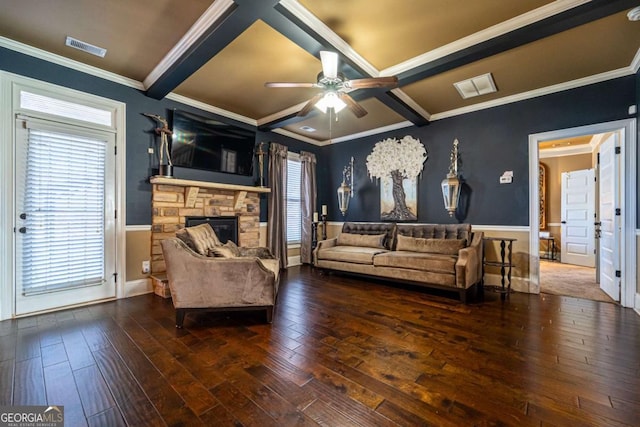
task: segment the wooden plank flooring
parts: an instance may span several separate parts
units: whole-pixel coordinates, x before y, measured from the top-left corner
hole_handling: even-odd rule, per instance
[[[504,304],[495,293],[486,292],[484,301],[462,306],[454,294],[446,295],[338,275],[322,275],[308,267],[295,267],[284,273],[273,325],[264,324],[264,312],[188,314],[183,331],[175,329],[172,303],[151,294],[88,307],[0,322],[0,405],[36,404],[64,405],[67,426],[171,426],[194,425],[217,426],[549,426],[607,426],[640,425],[640,315],[614,304],[550,295],[512,294]]]

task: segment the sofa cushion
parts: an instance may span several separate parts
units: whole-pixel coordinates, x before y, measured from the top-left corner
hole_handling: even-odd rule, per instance
[[[241,252],[240,249],[233,241],[229,240],[223,245],[223,247],[230,249],[234,256],[236,257],[241,256]]]
[[[466,239],[441,239],[421,238],[409,237],[398,235],[396,250],[399,251],[409,251],[427,253],[431,253],[447,255],[457,255],[459,250],[466,247]]]
[[[261,259],[275,259],[275,258],[269,249],[265,247],[238,247],[239,255],[241,257],[257,257]]]
[[[344,233],[340,233],[337,238],[337,246],[352,246],[361,247],[380,248],[384,249],[385,234],[380,234],[370,235],[364,234]]]
[[[209,250],[214,247],[222,245],[210,224],[205,223],[191,227],[184,228],[196,251],[197,252],[202,255],[207,255]]]
[[[187,232],[185,228],[184,228],[177,230],[175,234],[177,238],[184,242],[187,246],[195,252],[197,252],[196,246],[195,245],[193,241]]]
[[[226,258],[235,258],[237,257],[236,253],[233,249],[226,245],[221,245],[219,246],[215,246],[209,249],[207,255],[211,257]]]
[[[472,237],[471,228],[471,224],[465,223],[463,224],[398,224],[397,229],[397,234],[403,236],[419,238],[454,239],[466,239],[467,242],[470,242]]]
[[[344,233],[355,234],[374,235],[385,234],[386,238],[383,242],[386,249],[392,249],[394,244],[394,239],[396,232],[396,223],[382,223],[360,222],[344,222],[341,232]]]
[[[318,259],[345,262],[350,262],[360,264],[373,264],[374,255],[386,252],[388,251],[386,249],[350,246],[334,246],[318,251]]]
[[[404,268],[416,270],[427,271],[436,273],[455,274],[455,265],[457,260],[457,256],[429,253],[411,252],[401,251],[395,251],[375,255],[373,262],[374,266],[387,267]]]

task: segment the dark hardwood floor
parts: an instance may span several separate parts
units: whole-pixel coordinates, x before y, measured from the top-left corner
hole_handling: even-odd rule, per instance
[[[640,315],[614,304],[549,295],[512,294],[504,304],[496,293],[487,292],[484,301],[463,306],[453,293],[449,296],[337,275],[322,276],[308,267],[290,269],[283,278],[273,325],[263,324],[264,313],[241,312],[187,315],[184,330],[175,330],[172,303],[152,294],[86,307],[0,323],[0,405],[44,404],[64,405],[67,426],[153,426],[157,425],[262,426],[320,425],[333,426],[503,426],[612,426],[640,424]]]

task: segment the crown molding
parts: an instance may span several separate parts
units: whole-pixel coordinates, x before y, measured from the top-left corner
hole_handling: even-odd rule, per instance
[[[380,75],[387,76],[397,75],[454,53],[471,47],[486,41],[555,15],[589,2],[591,0],[558,0],[483,30],[433,50],[420,55],[398,64],[385,69],[381,70]]]
[[[333,138],[329,140],[323,141],[323,145],[334,144],[348,141],[350,140],[362,138],[386,132],[388,132],[400,129],[413,126],[413,124],[409,121],[404,121],[398,123],[361,132],[337,138]]]
[[[144,86],[141,82],[89,65],[70,59],[60,55],[49,52],[0,36],[0,47],[6,48],[29,56],[62,66],[100,78],[140,90],[144,90]]]
[[[631,69],[633,74],[637,73],[640,68],[640,48],[639,48],[634,57],[631,63],[630,68]]]
[[[627,67],[579,79],[545,87],[493,100],[435,114],[431,114],[431,121],[439,120],[469,113],[504,105],[534,98],[598,83],[634,74],[631,67]]]
[[[155,83],[158,79],[168,71],[173,64],[180,60],[187,51],[218,21],[223,17],[230,8],[235,7],[234,0],[217,0],[204,12],[179,41],[164,57],[148,75],[143,82],[145,90]]]
[[[301,135],[292,132],[282,128],[276,128],[269,131],[285,136],[304,142],[314,145],[318,146],[322,146],[327,145],[326,141],[320,141]]]
[[[400,88],[390,90],[395,95],[412,109],[422,116],[428,120],[431,120],[431,114],[418,104],[408,95]]]
[[[213,106],[209,104],[170,92],[165,98],[206,111],[257,127],[257,121],[253,119]]]
[[[305,101],[300,103],[282,110],[270,115],[261,118],[257,120],[258,126],[262,126],[266,123],[268,123],[279,120],[289,115],[294,115],[298,113],[309,101]]]

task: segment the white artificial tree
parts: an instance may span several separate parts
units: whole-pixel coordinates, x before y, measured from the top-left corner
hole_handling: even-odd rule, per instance
[[[421,141],[408,135],[399,140],[395,138],[388,138],[376,143],[371,153],[367,158],[367,167],[370,179],[377,178],[384,184],[391,184],[394,207],[391,212],[384,212],[380,215],[383,220],[397,220],[406,221],[417,220],[417,215],[409,210],[406,203],[406,196],[403,186],[403,179],[416,179],[423,169],[423,165],[427,158],[427,152]]]

